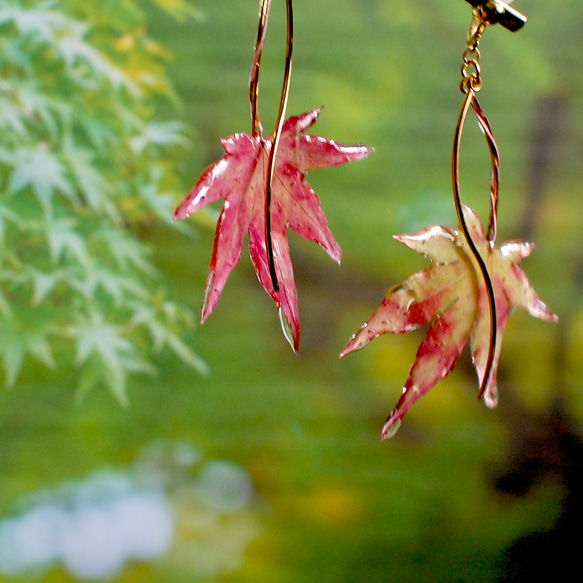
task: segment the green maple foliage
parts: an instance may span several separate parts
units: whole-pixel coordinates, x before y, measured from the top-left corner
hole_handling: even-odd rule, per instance
[[[167,298],[164,281],[134,227],[155,219],[170,222],[173,199],[171,192],[172,150],[185,144],[180,123],[156,119],[158,96],[172,93],[162,74],[161,49],[143,33],[143,16],[134,2],[68,3],[17,0],[0,2],[0,355],[7,387],[13,386],[30,356],[52,368],[71,360],[79,369],[79,389],[83,393],[97,385],[106,385],[123,403],[129,373],[152,371],[152,354],[167,346],[188,364],[202,371],[205,366],[181,338],[192,323],[190,313]],[[188,15],[188,6],[180,0],[171,3],[157,0],[161,8],[172,8],[177,16]],[[85,24],[88,16],[95,25]]]

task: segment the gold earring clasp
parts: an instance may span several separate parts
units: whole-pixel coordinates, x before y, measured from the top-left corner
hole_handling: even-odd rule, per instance
[[[486,24],[494,24],[499,23],[505,28],[513,32],[520,30],[527,21],[527,17],[504,2],[500,0],[465,0],[474,7],[474,10],[482,22]]]

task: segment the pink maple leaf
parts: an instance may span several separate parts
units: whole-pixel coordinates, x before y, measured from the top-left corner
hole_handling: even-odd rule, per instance
[[[473,362],[481,385],[484,380],[490,343],[489,304],[484,280],[462,232],[452,228],[435,225],[410,235],[398,235],[394,238],[432,261],[432,266],[416,273],[400,284],[389,289],[378,309],[351,339],[341,353],[340,358],[360,349],[381,334],[408,332],[429,323],[429,329],[419,348],[396,408],[392,411],[382,429],[382,438],[391,437],[399,427],[402,419],[411,405],[451,372],[470,337]],[[491,409],[497,405],[496,373],[501,347],[501,340],[512,305],[542,319],[555,322],[559,319],[539,298],[518,263],[531,254],[533,244],[517,240],[506,242],[499,249],[485,239],[482,226],[474,211],[466,205],[464,213],[469,232],[490,274],[496,305],[498,340],[495,347],[491,373],[484,389],[484,401]]]
[[[274,263],[279,289],[275,291],[271,278],[267,252],[265,206],[268,161],[273,139],[239,133],[222,140],[226,154],[219,161],[206,168],[193,188],[176,210],[175,219],[183,219],[205,206],[224,197],[225,201],[217,226],[200,321],[205,321],[215,307],[231,272],[240,259],[245,235],[249,233],[249,251],[259,281],[278,307],[284,329],[289,328],[290,343],[296,352],[299,346],[300,328],[298,304],[292,264],[286,233],[288,226],[307,239],[319,243],[337,263],[341,261],[341,250],[331,232],[317,196],[305,179],[305,174],[312,169],[337,165],[366,157],[372,149],[359,145],[345,145],[317,136],[307,135],[303,132],[316,121],[321,109],[317,109],[298,116],[290,117],[283,125],[276,157],[272,189],[271,214],[271,230]]]

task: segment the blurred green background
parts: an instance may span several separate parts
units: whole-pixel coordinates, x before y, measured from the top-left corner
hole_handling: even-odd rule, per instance
[[[479,97],[497,138],[503,160],[498,242],[521,237],[536,242],[534,254],[522,264],[538,294],[561,318],[556,327],[515,312],[506,330],[499,372],[500,405],[492,412],[476,400],[477,386],[469,355],[464,354],[453,373],[413,407],[393,440],[379,442],[381,424],[397,400],[424,331],[375,340],[366,350],[339,361],[337,356],[347,340],[377,307],[386,290],[427,263],[391,238],[392,234],[410,232],[431,224],[455,224],[450,173],[452,137],[461,101],[460,66],[472,10],[464,0],[296,0],[294,69],[288,113],[295,114],[326,105],[312,132],[345,143],[364,143],[376,149],[367,160],[309,174],[344,256],[339,268],[321,250],[290,233],[302,321],[301,353],[293,355],[282,334],[274,305],[258,284],[245,250],[214,313],[205,324],[181,338],[208,367],[208,376],[190,368],[171,350],[152,357],[156,373],[129,375],[123,388],[103,380],[78,400],[79,370],[73,363],[51,368],[27,358],[12,390],[0,393],[0,516],[7,520],[35,505],[34,495],[82,480],[103,468],[128,473],[141,453],[156,444],[164,452],[183,442],[209,460],[226,460],[248,475],[255,492],[242,507],[222,509],[202,526],[195,519],[203,504],[184,497],[172,479],[164,486],[175,515],[175,537],[168,555],[156,561],[131,561],[109,579],[126,582],[217,581],[235,583],[526,581],[569,573],[576,560],[582,489],[583,350],[581,290],[583,269],[581,148],[583,136],[583,5],[577,1],[522,0],[514,5],[530,18],[519,34],[491,26],[481,42],[483,87]],[[54,2],[51,6],[89,24],[88,40],[130,72],[132,43],[148,38],[151,77],[165,76],[142,115],[183,122],[189,142],[159,154],[172,210],[206,166],[223,155],[219,138],[250,129],[247,82],[258,16],[258,0],[128,1],[90,0],[81,8],[73,2]],[[213,212],[189,219],[197,232],[191,235],[145,211],[126,226],[147,246],[172,301],[198,312],[214,237]],[[285,44],[285,5],[274,0],[261,72],[260,111],[265,131],[272,129],[279,102]],[[472,124],[464,141],[462,185],[464,200],[485,216],[488,202],[488,155],[482,138]],[[0,576],[0,580],[77,581],[58,561],[54,567]],[[206,571],[198,566],[202,548],[216,559]],[[55,360],[66,362],[66,344],[54,347]],[[130,405],[121,406],[101,384],[124,396]],[[196,482],[197,469],[176,480],[178,484]],[[7,170],[1,187],[10,184]]]

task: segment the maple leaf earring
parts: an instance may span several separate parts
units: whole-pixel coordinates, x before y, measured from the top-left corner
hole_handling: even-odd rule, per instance
[[[294,351],[299,349],[300,325],[297,295],[287,236],[288,226],[306,239],[319,243],[335,261],[341,263],[341,250],[331,232],[317,196],[305,179],[305,174],[312,169],[337,165],[366,157],[372,149],[361,145],[344,145],[324,138],[303,133],[318,119],[321,109],[316,109],[285,120],[291,79],[294,26],[292,0],[286,0],[287,18],[287,45],[283,84],[277,121],[272,135],[264,138],[258,107],[260,65],[272,0],[261,0],[258,30],[249,81],[252,134],[238,133],[222,140],[225,156],[204,170],[198,181],[175,211],[175,219],[183,219],[205,206],[224,197],[225,202],[218,221],[201,314],[201,322],[205,321],[215,307],[231,272],[241,258],[243,241],[248,233],[250,256],[260,283],[277,306],[284,334]]]
[[[381,334],[407,332],[428,324],[428,331],[418,350],[399,401],[382,428],[381,438],[394,436],[410,406],[452,371],[466,344],[470,341],[473,361],[480,385],[478,396],[492,409],[498,404],[496,375],[503,333],[512,306],[520,308],[541,319],[554,322],[559,319],[539,298],[518,263],[532,253],[533,245],[519,240],[506,242],[499,248],[495,246],[499,189],[499,151],[488,120],[478,102],[476,94],[482,87],[479,42],[488,25],[499,23],[510,31],[518,31],[527,19],[507,4],[497,0],[466,0],[473,8],[473,16],[463,57],[461,89],[464,99],[455,130],[452,161],[453,196],[460,228],[435,225],[413,234],[393,237],[433,262],[431,267],[418,272],[388,291],[378,309],[351,339],[341,353],[341,357],[360,349]],[[459,165],[462,134],[471,109],[487,141],[492,171],[490,185],[490,215],[486,235],[475,211],[461,202]]]

